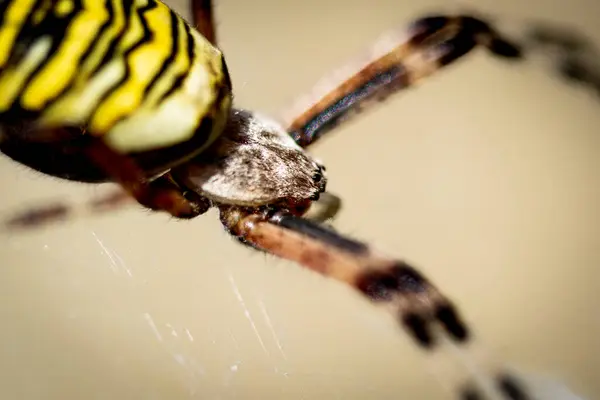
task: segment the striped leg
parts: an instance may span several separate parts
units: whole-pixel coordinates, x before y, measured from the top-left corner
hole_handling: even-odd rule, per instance
[[[216,31],[214,21],[212,0],[191,0],[191,6],[192,20],[197,30],[214,45],[217,46],[216,35]]]
[[[68,219],[78,211],[94,214],[102,212],[113,211],[134,198],[139,204],[149,209],[157,211],[164,211],[175,217],[183,219],[191,219],[204,213],[212,206],[209,200],[178,186],[170,179],[170,175],[166,174],[149,182],[142,170],[128,157],[115,152],[108,148],[102,141],[98,140],[83,151],[97,167],[115,182],[119,184],[122,188],[110,192],[102,197],[93,199],[89,204],[84,204],[82,210],[75,205],[62,202],[52,202],[28,209],[21,213],[12,214],[4,223],[8,229],[27,229]]]
[[[165,211],[175,217],[187,219],[195,217],[207,211],[210,206],[208,201],[196,195],[192,198],[187,199],[185,193],[166,178],[149,181],[143,172],[131,158],[117,153],[109,148],[102,140],[95,140],[92,145],[84,150],[87,155],[99,168],[103,169],[112,180],[119,184],[142,205],[152,210],[159,211]]]
[[[19,135],[6,135],[0,141],[0,151],[12,159],[35,170],[73,181],[92,183],[101,183],[109,180],[119,184],[121,188],[105,197],[93,200],[91,204],[84,206],[84,213],[106,211],[116,208],[128,198],[132,197],[140,204],[152,210],[164,211],[177,218],[192,218],[205,212],[210,206],[208,200],[175,185],[170,179],[168,174],[152,181],[148,180],[146,175],[133,159],[112,150],[100,139],[86,136],[80,139],[59,140],[66,134],[62,132],[45,132],[34,137],[48,135],[48,139],[56,138],[58,140],[37,142]],[[80,208],[70,204],[50,202],[10,216],[5,223],[8,228],[31,228],[65,219]]]
[[[523,400],[532,398],[517,378],[487,357],[476,351],[476,340],[450,300],[414,267],[403,261],[380,254],[365,243],[343,236],[315,222],[286,213],[253,211],[230,206],[220,206],[221,220],[227,230],[247,245],[299,264],[304,267],[349,285],[368,300],[390,312],[420,348],[432,355],[437,355],[436,361],[455,363],[454,351],[457,347],[471,362],[461,371],[453,365],[437,377],[451,390],[452,397],[464,400],[485,399]],[[478,370],[476,374],[471,371],[474,362]]]
[[[390,31],[372,45],[366,55],[348,64],[323,80],[310,92],[284,113],[283,118],[288,131],[300,146],[307,147],[358,112],[364,110],[394,93],[410,86],[463,56],[478,46],[486,47],[492,54],[505,58],[521,58],[521,52],[517,46],[504,39],[485,22],[469,16],[450,17],[442,16],[434,16],[419,19],[407,30]]]

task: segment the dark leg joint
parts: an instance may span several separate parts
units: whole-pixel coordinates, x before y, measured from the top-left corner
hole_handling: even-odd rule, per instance
[[[357,282],[357,286],[366,296],[375,301],[391,301],[393,294],[414,293],[424,292],[426,282],[422,276],[413,268],[402,262],[398,262],[389,269],[383,270],[369,270],[362,275]]]
[[[476,36],[471,35],[469,32],[461,32],[453,38],[436,45],[436,47],[440,48],[443,53],[439,59],[439,65],[445,66],[455,61],[469,52],[477,46]]]
[[[486,22],[477,18],[466,16],[461,19],[464,25],[464,32],[475,38],[479,37],[482,35],[487,38],[483,43],[488,49],[494,55],[506,58],[522,58],[522,50],[519,46],[504,39]]]
[[[286,214],[284,215],[278,215],[272,218],[270,222],[304,235],[316,239],[333,246],[336,248],[349,253],[356,254],[367,253],[368,247],[363,243],[341,236],[334,231],[320,224],[301,217]]]
[[[448,25],[451,20],[451,18],[444,16],[427,16],[414,21],[410,28],[411,35],[410,44],[418,46],[425,40],[433,34],[441,30]]]
[[[593,78],[591,73],[586,68],[583,64],[574,58],[567,58],[560,63],[558,68],[561,75],[570,80],[578,82],[593,82]]]
[[[419,345],[424,348],[429,349],[433,347],[434,343],[433,338],[429,329],[428,322],[424,317],[415,313],[409,313],[401,316],[403,326],[407,329]]]
[[[498,385],[500,390],[508,399],[513,400],[529,400],[529,398],[521,387],[520,383],[514,378],[508,375],[503,375],[505,376],[500,377]]]
[[[453,306],[449,304],[444,304],[437,307],[435,314],[437,320],[443,325],[446,330],[453,338],[459,342],[466,342],[469,337],[469,332],[467,328],[461,320]]]
[[[391,301],[393,294],[393,292],[397,290],[398,282],[397,278],[393,275],[387,272],[379,271],[372,271],[362,275],[357,282],[357,288],[373,301]]]
[[[133,193],[137,201],[142,205],[152,210],[161,211],[165,211],[177,218],[184,219],[192,219],[206,212],[211,206],[211,202],[207,199],[191,191],[185,191],[172,182],[167,176],[162,176],[151,182],[142,184],[135,188]]]
[[[460,397],[461,400],[484,400],[484,398],[474,387],[468,386],[461,392]]]
[[[392,267],[392,272],[397,281],[396,287],[399,292],[406,293],[417,293],[425,291],[425,287],[427,283],[425,279],[416,269],[404,262],[400,261]]]
[[[511,43],[503,39],[497,37],[493,37],[490,44],[489,44],[488,48],[494,55],[499,56],[504,58],[515,59],[519,59],[523,57],[523,52],[521,47],[513,43]]]

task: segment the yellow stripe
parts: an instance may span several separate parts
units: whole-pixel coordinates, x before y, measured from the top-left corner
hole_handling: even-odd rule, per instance
[[[35,0],[14,0],[6,10],[5,19],[0,27],[0,69],[4,66],[10,54],[13,43],[17,35],[25,21],[31,9],[35,5]]]
[[[64,17],[73,11],[73,10],[75,6],[73,2],[73,0],[62,0],[56,5],[55,10],[55,14],[60,17]],[[86,7],[84,1],[83,5],[84,9]]]
[[[210,116],[214,118],[214,124],[212,132],[206,133],[208,137],[203,146],[190,154],[197,154],[206,148],[221,132],[227,116],[227,112],[231,99],[227,98],[220,104],[215,104],[215,97],[224,77],[220,51],[212,46],[204,37],[192,30],[194,57],[191,61],[190,71],[184,80],[181,89],[176,91],[154,109],[146,109],[140,110],[129,118],[121,121],[105,134],[104,139],[105,143],[120,153],[128,153],[134,151],[146,151],[166,147],[189,140],[194,134],[203,117]]]
[[[112,0],[113,8],[113,17],[110,26],[104,32],[94,48],[79,71],[78,74],[76,85],[84,84],[92,72],[96,69],[106,53],[111,43],[121,31],[125,25],[124,10],[122,0]]]
[[[90,130],[99,133],[108,131],[119,119],[132,113],[138,108],[143,100],[144,90],[155,74],[160,70],[162,63],[168,56],[171,45],[170,24],[170,12],[166,6],[159,2],[156,7],[145,13],[145,20],[149,29],[154,35],[153,40],[144,44],[132,52],[125,61],[129,65],[130,75],[125,83],[111,93],[99,107],[90,122]],[[140,36],[143,32],[136,14],[136,19]],[[128,44],[132,38],[126,38]]]
[[[141,21],[138,14],[138,10],[141,6],[138,2],[134,2],[130,15],[129,20],[129,24],[127,29],[124,33],[120,39],[119,43],[115,50],[117,53],[121,53],[125,51],[132,46],[139,40],[143,37],[143,30]]]
[[[108,14],[102,2],[97,0],[83,0],[83,9],[74,19],[69,26],[60,47],[41,71],[36,76],[28,86],[27,90],[23,93],[21,101],[25,108],[37,110],[41,108],[50,100],[58,95],[73,79],[76,75],[80,58],[96,35],[100,26],[108,19]],[[64,9],[60,12],[68,11],[70,0],[62,0],[56,6]]]
[[[191,62],[188,56],[187,51],[188,41],[188,37],[183,20],[178,18],[177,25],[179,35],[178,50],[174,60],[154,87],[149,93],[144,103],[144,106],[149,108],[156,107],[159,100],[170,88],[179,75],[190,70]]]
[[[91,79],[84,84],[70,90],[66,95],[46,109],[44,114],[39,121],[42,125],[53,126],[65,124],[70,125],[79,125],[85,123],[96,108],[96,105],[105,93],[117,83],[119,82],[124,75],[124,64],[119,58],[114,58],[103,66],[101,70]],[[101,135],[107,132],[94,132],[88,129],[89,134]]]
[[[63,97],[44,110],[37,121],[42,126],[58,126],[87,123],[87,134],[103,135],[107,143],[123,152],[152,149],[181,142],[192,136],[203,117],[209,115],[215,118],[215,128],[206,145],[221,131],[220,126],[225,120],[223,113],[231,99],[227,98],[220,104],[214,104],[217,89],[223,78],[220,52],[198,33],[192,30],[190,37],[183,19],[177,19],[178,52],[146,97],[143,93],[171,54],[173,44],[171,11],[160,2],[140,16],[136,11],[145,6],[149,0],[135,0],[135,9],[126,21],[122,0],[113,0],[114,15],[79,71],[76,65],[109,16],[102,0],[83,0],[83,10],[71,22],[56,52],[35,77],[20,99],[16,99],[32,71],[46,60],[52,44],[51,37],[40,38],[30,46],[19,64],[0,71],[0,112],[16,100],[27,108],[40,109],[55,96],[73,83]],[[23,24],[27,14],[23,9],[22,4],[32,5],[34,0],[15,0],[11,5],[11,25]],[[49,0],[54,6],[54,12],[67,16],[73,9],[73,0]],[[159,100],[182,73],[185,78],[169,98],[159,104]],[[101,64],[113,39],[118,40],[118,45],[110,59]],[[151,40],[132,48],[143,39],[144,23],[152,35]],[[0,30],[6,41],[10,32],[6,24]],[[188,45],[193,45],[194,57],[189,57],[187,51]],[[121,30],[127,23],[127,29],[122,36],[118,36]],[[5,44],[9,54],[14,43]],[[14,7],[17,2],[22,6],[18,9]],[[37,11],[41,13],[44,9],[41,5]],[[89,75],[97,69],[93,78]],[[123,82],[127,68],[128,74]]]

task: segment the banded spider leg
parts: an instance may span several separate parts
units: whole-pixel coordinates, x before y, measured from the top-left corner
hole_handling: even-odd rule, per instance
[[[434,353],[440,346],[442,338],[461,346],[471,345],[472,339],[471,332],[451,302],[430,282],[412,266],[403,261],[381,255],[366,244],[347,237],[319,224],[319,220],[335,214],[340,204],[336,196],[323,197],[330,204],[320,216],[310,220],[302,217],[307,207],[295,207],[290,203],[258,208],[219,205],[221,220],[228,231],[249,246],[297,263],[307,268],[351,286],[368,299],[389,310],[420,347]],[[418,20],[410,29],[408,41],[398,41],[400,35],[387,35],[382,43],[377,43],[365,61],[358,69],[356,63],[352,65],[350,73],[337,82],[329,78],[312,93],[295,106],[287,123],[287,131],[301,147],[307,148],[354,113],[365,108],[375,100],[382,100],[394,92],[409,86],[481,45],[495,55],[506,58],[517,58],[521,56],[518,47],[505,40],[483,21],[468,16],[456,17],[434,16]],[[487,364],[488,380],[481,384],[475,376],[464,376],[449,384],[457,397],[464,399],[496,398],[513,399],[531,398],[516,379],[497,365]],[[339,71],[338,77],[348,71]]]

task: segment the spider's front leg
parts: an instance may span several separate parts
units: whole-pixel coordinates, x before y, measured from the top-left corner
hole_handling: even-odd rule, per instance
[[[182,190],[167,174],[149,182],[145,175],[132,158],[120,154],[110,149],[103,141],[99,140],[85,149],[86,155],[98,166],[102,169],[140,204],[154,211],[164,211],[177,218],[186,219],[194,218],[204,213],[210,208],[211,204],[207,199],[191,191]]]
[[[19,135],[6,135],[0,143],[0,151],[11,159],[38,171],[72,181],[91,183],[100,183],[110,179],[121,187],[105,196],[94,199],[83,207],[85,213],[89,212],[93,214],[100,211],[109,211],[133,198],[141,205],[151,210],[166,212],[175,217],[185,219],[193,218],[204,213],[210,208],[211,204],[207,199],[183,187],[172,179],[168,173],[155,179],[150,179],[147,175],[133,159],[110,148],[99,138],[85,137],[68,141],[48,141],[44,142],[27,140]],[[5,226],[11,229],[34,228],[42,225],[67,219],[79,209],[62,201],[32,208],[12,216],[5,222]]]
[[[350,62],[322,80],[306,96],[301,96],[295,104],[283,113],[283,120],[288,132],[301,147],[308,147],[358,112],[365,110],[396,92],[409,87],[480,46],[488,49],[493,55],[507,59],[518,59],[522,57],[520,48],[503,37],[486,22],[470,16],[432,16],[419,19],[412,24],[409,29],[402,29],[386,33],[374,43],[363,56]]]
[[[207,39],[214,45],[217,45],[216,30],[214,22],[213,5],[211,0],[190,0],[192,20],[195,24],[195,28]]]
[[[222,223],[229,232],[247,245],[285,259],[293,261],[302,266],[349,285],[372,302],[388,310],[419,346],[426,351],[434,353],[441,348],[445,340],[449,339],[451,343],[462,348],[473,347],[474,338],[453,305],[434,285],[412,266],[405,262],[379,254],[366,244],[339,234],[317,223],[289,212],[265,209],[261,210],[221,205],[219,209]],[[452,386],[453,396],[464,400],[496,398],[518,400],[531,398],[517,379],[500,367],[491,365],[487,359],[487,380],[484,385],[473,375],[468,372],[457,378],[439,377]]]
[[[407,29],[402,29],[386,33],[369,48],[365,55],[347,64],[322,80],[308,94],[300,97],[296,104],[284,112],[283,119],[287,131],[301,147],[306,148],[315,143],[318,139],[331,132],[360,111],[364,111],[398,91],[407,88],[460,58],[479,46],[487,48],[493,55],[507,59],[522,58],[519,46],[504,38],[486,22],[470,16],[432,16],[418,19]],[[323,204],[330,203],[329,207],[323,208],[323,219],[331,218],[341,209],[342,200],[331,193]]]

